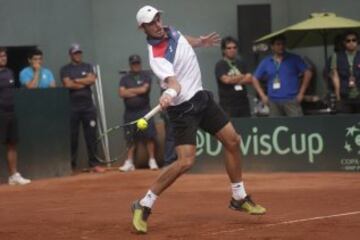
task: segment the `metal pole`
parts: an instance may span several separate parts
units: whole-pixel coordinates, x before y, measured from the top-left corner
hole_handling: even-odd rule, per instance
[[[103,94],[102,81],[101,77],[101,73],[100,66],[96,64],[97,80],[98,98],[100,110],[100,114],[102,125],[103,131],[104,133],[107,129],[107,125],[105,109]],[[108,167],[111,167],[110,158],[109,145],[109,141],[108,136],[105,136],[104,139],[105,151],[104,151],[107,164]]]

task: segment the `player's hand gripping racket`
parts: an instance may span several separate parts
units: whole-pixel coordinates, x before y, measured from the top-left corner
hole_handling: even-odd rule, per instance
[[[101,134],[97,139],[96,144],[96,151],[95,156],[99,162],[106,163],[111,163],[119,160],[123,160],[126,156],[127,150],[133,146],[134,142],[134,134],[140,131],[144,131],[147,129],[149,120],[162,109],[159,104],[149,112],[141,118],[124,124],[117,125],[108,129]],[[127,145],[125,149],[122,148],[120,143],[124,138],[125,137],[127,141]],[[108,152],[105,142],[108,141],[110,150]],[[108,139],[105,141],[106,137]]]

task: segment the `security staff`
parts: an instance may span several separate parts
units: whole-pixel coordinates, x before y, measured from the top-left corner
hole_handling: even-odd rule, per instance
[[[72,167],[76,168],[76,160],[78,145],[78,139],[80,123],[82,123],[83,127],[89,160],[89,165],[92,171],[99,173],[105,172],[105,169],[98,165],[100,164],[95,157],[96,145],[96,136],[97,120],[96,109],[92,99],[92,95],[91,86],[96,82],[96,77],[91,64],[85,63],[82,60],[82,50],[78,44],[73,44],[69,50],[69,54],[71,62],[61,68],[60,75],[64,86],[70,90],[71,112],[71,141]]]
[[[339,102],[339,111],[343,113],[360,113],[360,53],[358,50],[358,45],[359,37],[357,33],[352,31],[349,31],[344,34],[344,50],[334,54],[331,62],[332,78],[336,97]]]
[[[13,73],[11,70],[6,67],[7,63],[7,54],[5,48],[0,47],[0,143],[5,145],[7,153],[6,154],[8,163],[9,173],[9,177],[8,181],[9,185],[23,185],[30,184],[31,180],[22,177],[20,173],[17,170],[17,152],[16,147],[18,139],[17,132],[17,123],[14,111],[14,100],[13,102],[15,83]]]
[[[121,78],[119,85],[119,96],[124,99],[125,110],[124,117],[124,123],[130,122],[140,118],[150,111],[150,101],[151,79],[151,75],[147,72],[142,70],[141,59],[139,55],[134,54],[129,57],[130,72]],[[157,170],[158,166],[155,157],[155,143],[156,131],[153,119],[150,119],[148,128],[143,131],[134,131],[134,129],[130,127],[126,129],[126,139],[128,147],[127,154],[127,158],[124,163],[118,170],[125,172],[135,170],[134,159],[133,161],[136,142],[140,141],[144,141],[149,155],[148,165],[151,170]]]

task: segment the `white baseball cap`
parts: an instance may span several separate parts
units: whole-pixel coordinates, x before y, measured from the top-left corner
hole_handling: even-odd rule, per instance
[[[156,15],[156,14],[164,12],[161,10],[159,10],[151,6],[147,5],[139,9],[136,15],[136,19],[137,19],[138,26],[140,26],[144,23],[148,23],[152,22]]]

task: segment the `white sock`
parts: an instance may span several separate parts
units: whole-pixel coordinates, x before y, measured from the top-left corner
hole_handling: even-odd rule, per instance
[[[247,195],[245,191],[244,183],[243,182],[239,182],[237,183],[233,183],[231,184],[232,192],[232,196],[235,200],[239,200],[244,199]]]
[[[158,196],[154,194],[150,189],[146,194],[143,199],[140,200],[140,204],[143,206],[150,208],[152,208],[152,207],[156,200]]]
[[[149,158],[149,163],[152,159],[153,160],[156,162],[156,159],[154,158]]]

